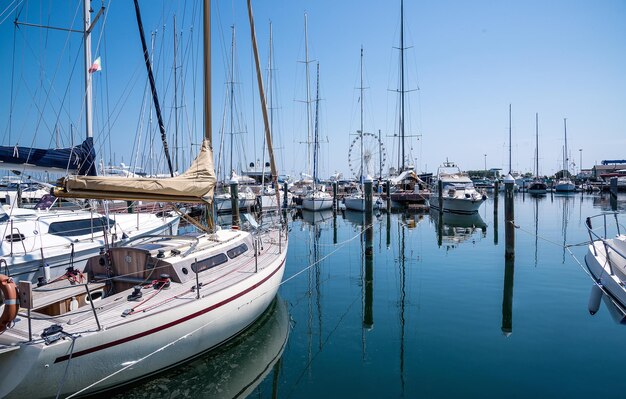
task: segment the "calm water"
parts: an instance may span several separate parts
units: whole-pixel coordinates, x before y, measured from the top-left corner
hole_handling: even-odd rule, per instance
[[[119,397],[173,397],[333,398],[338,397],[396,398],[405,397],[451,398],[550,397],[555,398],[624,397],[621,363],[626,354],[622,339],[626,334],[626,326],[618,323],[605,303],[594,317],[586,310],[592,282],[575,259],[584,263],[585,246],[569,246],[575,258],[563,247],[588,240],[583,219],[611,208],[608,195],[552,195],[536,198],[518,193],[515,198],[515,258],[504,262],[504,201],[501,195],[496,216],[492,198],[472,217],[444,217],[442,230],[437,214],[383,214],[374,220],[374,247],[372,263],[364,258],[361,214],[355,213],[292,215],[287,269],[277,302],[256,326],[225,348],[123,393]],[[626,197],[619,196],[616,207],[626,212]]]

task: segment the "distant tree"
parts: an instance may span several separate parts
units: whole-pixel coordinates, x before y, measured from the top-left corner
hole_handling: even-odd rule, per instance
[[[567,178],[571,178],[571,176],[572,176],[570,172],[566,170],[561,170],[555,173],[555,178],[557,179],[561,179],[565,177]]]

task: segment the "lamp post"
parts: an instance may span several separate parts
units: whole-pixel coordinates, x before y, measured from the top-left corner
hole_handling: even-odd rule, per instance
[[[579,148],[580,158],[579,169],[579,173],[582,173],[582,150],[583,152],[582,147],[580,150]]]
[[[487,171],[486,162],[487,154],[484,154],[484,163],[485,177],[487,177]]]

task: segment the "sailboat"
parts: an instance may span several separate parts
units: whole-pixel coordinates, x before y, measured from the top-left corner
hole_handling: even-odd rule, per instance
[[[535,177],[528,187],[528,193],[535,195],[541,195],[547,193],[547,185],[544,180],[539,177],[539,152],[538,129],[538,113],[536,113],[536,140],[535,163]]]
[[[405,141],[406,137],[405,130],[405,99],[407,91],[405,88],[405,76],[404,53],[405,49],[404,40],[404,11],[403,0],[401,0],[400,13],[400,42],[399,46],[400,56],[400,86],[398,91],[400,103],[398,118],[399,133],[398,152],[398,167],[389,169],[390,181],[392,185],[390,195],[392,202],[399,204],[405,204],[409,203],[426,205],[430,192],[426,187],[424,180],[432,178],[432,173],[426,173],[418,176],[415,170],[415,166],[411,162],[405,151]]]
[[[311,190],[307,193],[305,195],[302,201],[302,207],[304,210],[315,211],[321,211],[331,209],[333,206],[333,198],[325,189],[324,185],[318,188],[318,169],[319,147],[319,132],[318,128],[319,106],[319,62],[317,65],[317,83],[316,106],[314,137],[313,148],[313,185]]]
[[[142,245],[104,248],[101,254],[88,260],[86,267],[69,277],[37,288],[23,281],[18,286],[9,278],[0,274],[0,286],[5,297],[5,311],[0,328],[0,397],[44,397],[91,394],[108,390],[169,368],[225,343],[257,320],[273,301],[284,273],[288,242],[284,220],[280,226],[268,226],[249,232],[234,228],[213,230],[201,235],[155,237]],[[53,193],[65,197],[88,197],[195,202],[206,204],[212,200],[216,181],[211,150],[210,91],[210,0],[204,1],[205,62],[205,131],[201,151],[188,170],[179,176],[168,178],[121,179],[114,177],[69,176],[58,183]],[[249,13],[259,84],[262,87],[251,6],[248,0]],[[272,179],[278,179],[270,144],[269,145]],[[269,143],[269,128],[266,123],[265,132]],[[20,317],[14,317],[20,307]]]
[[[0,208],[0,233],[3,238],[0,249],[0,257],[6,261],[6,268],[2,270],[15,281],[26,280],[37,282],[40,278],[45,282],[63,275],[69,267],[82,268],[88,258],[97,254],[104,245],[120,245],[148,235],[177,233],[180,217],[162,211],[160,216],[154,213],[161,210],[155,205],[153,213],[108,213],[108,204],[104,203],[101,211],[97,210],[98,203],[92,202],[87,210],[72,210],[55,208],[56,201],[47,196],[32,209],[24,209],[3,204]],[[84,59],[86,140],[75,147],[56,149],[26,148],[17,146],[0,148],[0,167],[22,171],[41,171],[62,173],[73,172],[79,175],[96,176],[92,126],[92,73],[88,70],[92,67],[91,42],[91,15],[85,10]]]
[[[364,90],[363,83],[363,47],[361,47],[360,58],[360,101],[360,129],[358,133],[360,140],[360,161],[359,178],[360,184],[356,192],[353,193],[344,198],[344,202],[346,209],[351,210],[364,212],[366,209],[366,205],[365,196],[363,190],[363,183],[367,180],[371,181],[371,177],[365,175],[363,141],[364,128],[363,123],[363,94]],[[377,208],[383,205],[379,196],[375,196],[372,202],[372,206]]]
[[[566,118],[564,118],[564,137],[565,139],[563,157],[563,174],[562,178],[558,180],[554,188],[556,192],[575,192],[575,186],[569,177],[568,165],[567,138],[567,129]]]

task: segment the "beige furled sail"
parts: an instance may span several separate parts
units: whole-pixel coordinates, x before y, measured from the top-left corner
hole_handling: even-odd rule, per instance
[[[176,202],[197,202],[208,203],[212,202],[216,180],[212,153],[209,140],[204,139],[200,152],[188,170],[179,176],[168,178],[132,178],[112,176],[78,176],[74,175],[65,177],[57,181],[57,186],[53,188],[52,193],[55,197],[113,200],[126,200],[133,201],[138,200]]]

